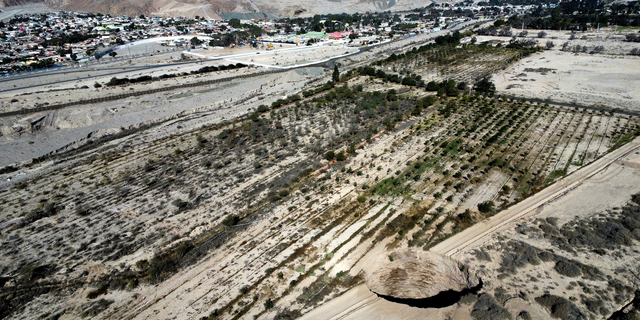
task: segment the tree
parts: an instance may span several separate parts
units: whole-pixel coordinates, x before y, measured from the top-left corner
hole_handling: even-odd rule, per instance
[[[431,81],[427,83],[426,91],[438,91],[439,89],[439,88],[438,84],[434,81]]]
[[[194,47],[202,43],[203,42],[196,37],[193,37],[190,41],[190,42],[192,46],[193,47]]]
[[[491,213],[493,210],[493,202],[491,201],[486,201],[479,204],[478,205],[478,210],[483,213]]]
[[[475,84],[473,89],[477,92],[480,92],[489,94],[493,94],[496,90],[495,85],[494,83],[490,81],[488,77],[485,77],[479,81]]]
[[[404,85],[412,86],[416,86],[417,85],[417,81],[411,77],[407,76],[408,77],[403,78],[402,83]]]
[[[117,56],[117,52],[113,51],[109,53],[109,57],[110,56],[114,58]]]
[[[228,214],[222,222],[223,225],[228,226],[232,226],[238,223],[239,219],[239,217],[233,214],[230,214],[229,216]]]
[[[331,161],[335,159],[336,157],[335,152],[333,151],[329,151],[325,154],[325,158],[329,161]]]
[[[228,24],[232,27],[237,29],[241,27],[241,25],[240,20],[236,18],[233,18],[229,20]]]
[[[268,310],[274,307],[274,302],[269,298],[265,301],[264,306],[266,310]]]
[[[74,53],[73,52],[70,56],[70,57],[73,61],[77,61],[77,55]]]
[[[340,81],[340,75],[339,70],[337,65],[338,64],[334,65],[334,70],[332,75],[332,79],[334,83],[336,83]]]

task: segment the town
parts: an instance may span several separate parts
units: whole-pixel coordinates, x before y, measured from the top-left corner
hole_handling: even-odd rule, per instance
[[[498,18],[531,10],[532,6],[513,6],[474,5],[470,2],[462,2],[452,6],[435,4],[431,7],[400,13],[380,13],[321,15],[305,18],[269,20],[242,20],[216,21],[197,16],[193,19],[152,17],[141,15],[137,17],[112,17],[108,15],[86,13],[58,12],[35,14],[19,14],[0,22],[0,75],[8,75],[18,72],[71,65],[103,57],[110,53],[112,58],[123,54],[113,49],[126,44],[133,45],[145,39],[163,38],[163,45],[184,48],[208,48],[252,45],[257,48],[258,43],[288,43],[302,45],[329,40],[348,39],[352,46],[361,46],[395,38],[439,31],[452,25],[472,19],[480,20]],[[154,54],[150,49],[144,54]]]

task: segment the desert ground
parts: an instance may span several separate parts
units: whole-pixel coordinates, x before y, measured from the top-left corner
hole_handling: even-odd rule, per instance
[[[497,79],[498,95],[471,95],[465,88],[451,97],[372,75],[365,66],[401,76],[472,83],[477,77],[494,76],[532,64],[540,54],[573,57],[573,53],[550,50],[520,58],[525,50],[490,47],[437,47],[390,61],[388,56],[428,43],[430,34],[383,44],[338,60],[343,75],[339,83],[328,83],[333,69],[316,66],[256,75],[263,67],[253,66],[140,83],[93,87],[110,79],[108,63],[93,71],[81,68],[76,75],[89,88],[68,88],[73,75],[53,73],[39,85],[61,90],[58,98],[38,87],[30,88],[27,79],[15,78],[0,96],[5,111],[28,107],[43,99],[56,103],[83,95],[81,99],[239,75],[247,76],[233,81],[197,86],[2,119],[3,168],[0,174],[0,295],[2,316],[13,319],[305,319],[418,318],[453,319],[546,318],[570,314],[580,318],[607,318],[633,301],[638,253],[638,195],[640,119],[631,104],[591,109],[592,105],[531,101],[505,93]],[[363,283],[373,261],[407,249],[429,251],[458,260],[483,280],[475,292],[449,298],[436,308],[424,301],[397,301],[375,295]],[[132,61],[113,59],[118,78],[144,75]],[[187,71],[230,62],[203,59],[182,61]],[[171,69],[168,54],[140,57],[163,63],[154,72],[184,72]],[[295,55],[279,61],[285,65],[301,63]],[[344,49],[322,48],[328,58]],[[626,58],[610,59],[624,66]],[[604,53],[589,56],[605,60]]]
[[[0,152],[0,166],[26,161],[75,146],[89,135],[96,137],[149,122],[163,121],[182,112],[190,113],[205,109],[220,109],[218,120],[246,113],[249,108],[255,109],[261,104],[268,105],[280,98],[300,92],[301,88],[330,78],[331,71],[315,66],[309,66],[279,74],[251,77],[239,81],[174,90],[161,94],[155,94],[132,97],[115,102],[95,103],[49,112],[0,118],[0,149],[12,152]],[[240,48],[197,50],[192,52],[204,56],[199,58],[171,47],[157,47],[168,51],[152,55],[142,54],[132,57],[110,57],[58,70],[8,77],[0,79],[0,113],[89,99],[98,99],[115,95],[162,88],[238,76],[247,76],[269,70],[271,65],[221,71],[113,87],[105,86],[112,78],[134,78],[144,76],[159,77],[163,75],[189,73],[200,68],[233,64],[238,62],[225,61],[226,57],[243,56],[258,52],[269,57],[286,54],[296,46],[284,44],[282,49],[276,44],[276,50],[252,49],[247,46]],[[415,38],[400,39],[339,60],[349,69],[393,51],[413,47],[445,32],[419,35]],[[331,50],[335,55],[342,55],[345,51],[336,47],[313,46],[313,51]],[[315,55],[307,55],[305,62],[312,61]],[[235,108],[236,101],[242,101],[242,107]],[[324,55],[315,61],[323,60],[331,55]],[[127,55],[127,49],[121,49],[122,55]],[[145,47],[138,44],[137,49]],[[94,87],[97,82],[101,88]]]
[[[520,203],[434,246],[431,251],[454,257],[477,269],[484,279],[483,291],[492,292],[497,299],[502,294],[501,306],[515,316],[525,311],[534,319],[550,318],[549,311],[533,300],[537,296],[552,294],[576,301],[578,296],[600,315],[600,307],[617,308],[620,298],[624,305],[633,298],[632,289],[638,285],[633,270],[637,272],[638,250],[637,242],[632,246],[623,249],[626,253],[624,259],[587,252],[580,253],[566,252],[547,237],[540,237],[535,234],[538,225],[551,221],[559,228],[572,223],[610,215],[612,211],[620,211],[640,189],[638,183],[640,176],[640,139],[631,143]],[[397,304],[378,297],[363,284],[352,289],[305,315],[301,319],[334,319],[439,318],[472,319],[469,315],[473,308],[474,299],[464,299],[448,308],[416,308]],[[507,242],[513,245],[517,240],[522,247],[534,246],[544,251],[564,253],[569,259],[590,265],[601,271],[604,277],[579,281],[576,277],[545,271],[554,269],[553,261],[525,262],[529,258],[524,254],[515,261],[517,273],[504,274],[505,258],[501,251]],[[598,292],[598,287],[622,296],[615,296],[616,303],[608,299],[602,300],[606,293],[590,298],[587,293]],[[616,290],[607,290],[613,283],[617,286]],[[607,281],[603,279],[615,278],[618,282]],[[533,234],[522,231],[529,229]],[[596,193],[603,197],[593,197]]]

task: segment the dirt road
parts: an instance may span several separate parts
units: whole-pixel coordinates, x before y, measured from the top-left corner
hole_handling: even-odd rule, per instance
[[[469,246],[486,238],[494,232],[508,225],[508,223],[525,216],[538,213],[547,204],[564,196],[597,174],[607,170],[611,164],[624,162],[621,158],[640,149],[640,137],[600,159],[568,176],[537,194],[488,219],[473,226],[439,244],[430,250],[450,256],[462,251]],[[442,309],[430,309],[412,308],[406,305],[398,304],[379,298],[363,284],[346,292],[339,297],[328,302],[304,315],[301,319],[388,319],[443,318],[446,312],[454,312],[457,319],[468,319],[470,314],[462,312],[458,314],[448,308]]]
[[[609,165],[628,154],[640,148],[640,138],[635,140],[562,179],[553,185],[484,221],[478,223],[458,234],[435,246],[430,250],[444,255],[451,256],[510,222],[514,220],[536,212],[540,208],[541,208],[547,203],[564,196],[588,179],[600,172],[607,169]]]

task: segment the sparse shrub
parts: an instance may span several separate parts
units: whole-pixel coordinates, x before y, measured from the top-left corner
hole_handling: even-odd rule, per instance
[[[239,217],[233,214],[228,214],[222,222],[223,225],[228,226],[232,226],[238,223],[239,219]]]
[[[77,215],[82,216],[86,216],[90,214],[89,210],[86,206],[82,205],[77,205],[75,210]]]
[[[285,308],[281,310],[275,315],[274,319],[279,320],[290,320],[297,319],[301,317],[301,314],[299,310],[289,310]]]
[[[476,294],[469,293],[461,297],[460,302],[461,303],[465,305],[469,305],[477,301],[478,297]]]
[[[210,159],[208,158],[204,158],[200,161],[200,165],[203,167],[207,168],[211,167],[212,163]]]
[[[479,249],[481,250],[476,249],[473,253],[476,257],[478,260],[483,261],[491,262],[492,261],[491,256],[483,249]]]
[[[271,299],[272,298],[268,298],[265,302],[264,304],[265,310],[268,310],[273,308],[275,304],[274,303]]]
[[[530,314],[525,310],[524,310],[520,312],[516,318],[516,320],[531,320],[532,318]]]
[[[578,264],[568,260],[561,260],[557,262],[554,268],[559,274],[569,277],[577,277],[582,275],[582,272]]]
[[[149,266],[148,260],[144,259],[136,262],[135,265],[138,269],[142,271],[142,270],[146,270]]]
[[[283,189],[279,191],[278,194],[281,198],[287,197],[289,194],[289,190],[287,189]]]
[[[80,318],[94,317],[102,312],[108,308],[114,301],[112,300],[101,299],[94,302],[90,302],[82,306],[82,311],[80,314]]]
[[[552,317],[562,319],[587,319],[574,304],[570,301],[562,297],[557,296],[548,294],[535,298],[535,301],[550,311]]]
[[[182,209],[186,207],[188,204],[188,202],[181,200],[183,199],[177,198],[172,203],[172,205],[176,206],[178,209]]]
[[[485,293],[480,295],[471,312],[471,317],[475,320],[502,320],[500,319],[508,320],[512,319],[512,315],[504,308],[499,305],[493,296],[489,294]]]
[[[325,153],[325,159],[329,161],[333,161],[336,157],[336,155],[334,151],[329,151]]]
[[[478,210],[483,213],[491,213],[494,211],[493,206],[494,205],[492,201],[486,201],[479,204],[478,205]]]
[[[528,264],[537,265],[541,264],[537,254],[540,250],[528,244],[517,241],[509,241],[503,253],[500,265],[499,272],[506,272],[512,274],[516,274],[518,269],[527,266]]]
[[[89,299],[94,299],[101,295],[106,294],[108,290],[108,285],[106,284],[100,284],[97,289],[89,292],[86,297]]]
[[[24,216],[25,221],[31,223],[41,219],[55,215],[58,211],[63,209],[52,202],[45,202],[44,204],[40,204],[35,208]]]
[[[545,47],[548,50],[552,49],[555,45],[553,41],[550,40],[546,42]]]

